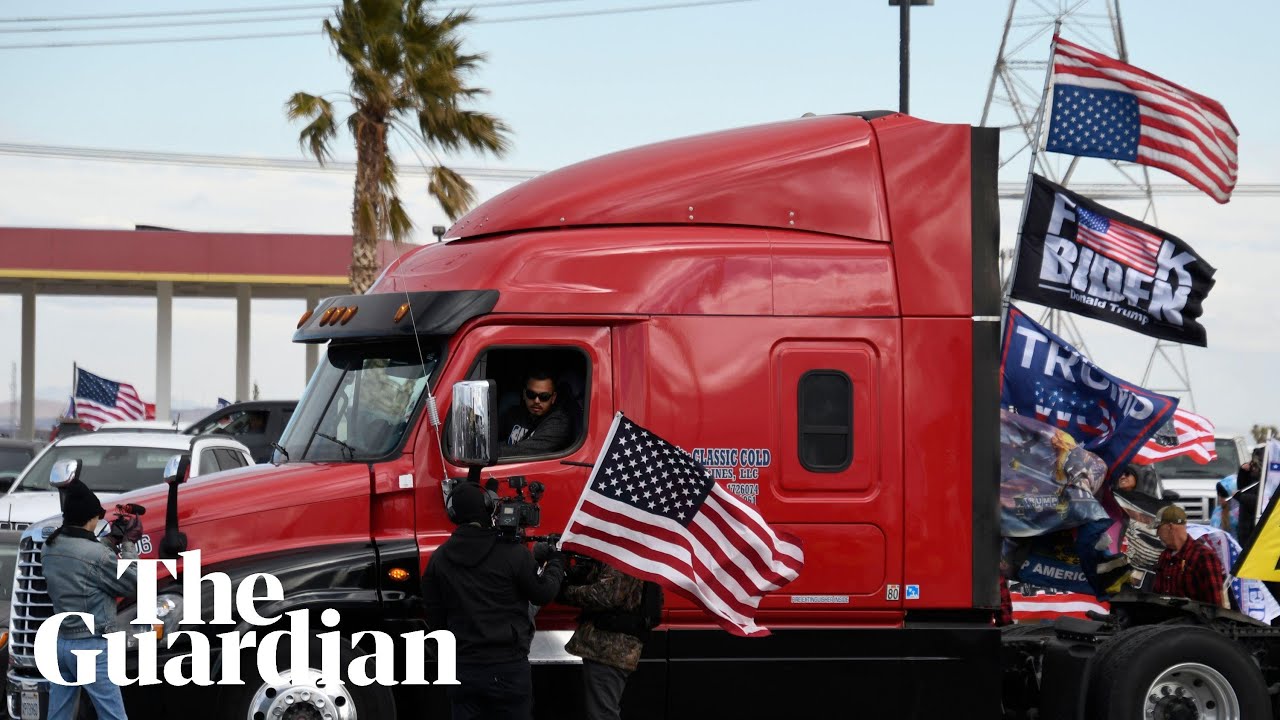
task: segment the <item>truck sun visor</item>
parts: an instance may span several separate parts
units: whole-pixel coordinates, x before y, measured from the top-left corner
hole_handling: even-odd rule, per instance
[[[318,343],[338,339],[346,340],[387,339],[411,336],[415,331],[421,335],[449,335],[472,318],[491,312],[497,303],[499,295],[498,290],[460,290],[456,291],[425,291],[342,296],[323,299],[317,307],[304,314],[293,337],[293,342]]]

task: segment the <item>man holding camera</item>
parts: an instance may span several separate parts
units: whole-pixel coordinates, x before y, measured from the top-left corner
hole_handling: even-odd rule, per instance
[[[449,496],[457,529],[432,555],[422,581],[426,621],[432,630],[445,629],[454,634],[457,644],[457,676],[460,684],[449,689],[453,720],[529,720],[532,704],[532,680],[528,657],[534,629],[530,605],[545,605],[556,597],[565,573],[562,553],[550,552],[544,569],[539,575],[534,557],[522,544],[504,540],[492,523],[493,508],[485,490],[473,482],[461,482]]]
[[[49,720],[70,720],[78,715],[78,691],[82,688],[89,697],[100,720],[127,720],[120,688],[111,683],[108,674],[105,634],[123,629],[116,621],[117,597],[135,595],[137,582],[136,564],[131,565],[123,575],[117,577],[117,560],[138,558],[136,543],[142,537],[142,527],[136,515],[121,514],[111,525],[111,533],[100,542],[94,531],[106,514],[96,495],[78,479],[63,488],[63,524],[48,537],[43,550],[42,567],[55,614],[71,612],[87,613],[93,616],[93,627],[89,628],[80,618],[70,617],[61,625],[57,645],[58,667],[64,679],[76,679],[77,653],[83,650],[97,651],[96,677],[94,682],[79,687],[51,684],[49,694]]]

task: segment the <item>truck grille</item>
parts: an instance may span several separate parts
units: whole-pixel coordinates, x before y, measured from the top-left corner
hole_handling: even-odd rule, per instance
[[[28,537],[21,540],[15,569],[10,624],[10,652],[16,664],[34,666],[34,641],[39,625],[53,614],[52,602],[49,596],[40,561],[43,543]]]
[[[1215,503],[1213,497],[1183,497],[1176,501],[1186,512],[1188,522],[1203,524],[1207,524],[1210,520]]]

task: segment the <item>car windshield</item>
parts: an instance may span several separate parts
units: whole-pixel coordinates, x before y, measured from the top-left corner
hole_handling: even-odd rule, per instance
[[[31,460],[33,456],[32,450],[25,448],[8,447],[6,448],[0,448],[0,472],[20,472]]]
[[[1154,466],[1163,479],[1194,478],[1211,478],[1215,480],[1234,474],[1238,471],[1242,461],[1238,454],[1236,443],[1230,438],[1214,440],[1217,459],[1207,464],[1196,463],[1189,455],[1178,456],[1158,463]]]
[[[437,343],[424,340],[421,350],[413,341],[332,345],[313,376],[280,441],[289,462],[368,461],[384,457],[398,448],[412,420],[431,375],[438,362]]]
[[[50,491],[49,478],[52,467],[57,462],[72,459],[81,459],[80,481],[96,492],[121,493],[163,482],[163,470],[169,459],[183,451],[170,448],[103,446],[78,446],[63,445],[54,447],[30,467],[29,471],[24,474],[17,491]]]

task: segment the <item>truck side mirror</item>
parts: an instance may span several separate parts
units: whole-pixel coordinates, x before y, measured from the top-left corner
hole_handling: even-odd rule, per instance
[[[60,489],[67,486],[79,478],[83,462],[79,459],[70,459],[55,463],[51,469],[49,482],[52,487]]]
[[[462,381],[454,383],[449,418],[449,456],[461,464],[476,468],[492,465],[498,457],[499,448],[497,430],[494,426],[497,421],[497,382],[489,380]]]
[[[163,478],[166,483],[172,485],[186,483],[190,465],[190,456],[185,454],[179,454],[171,457],[166,464],[163,475]]]

